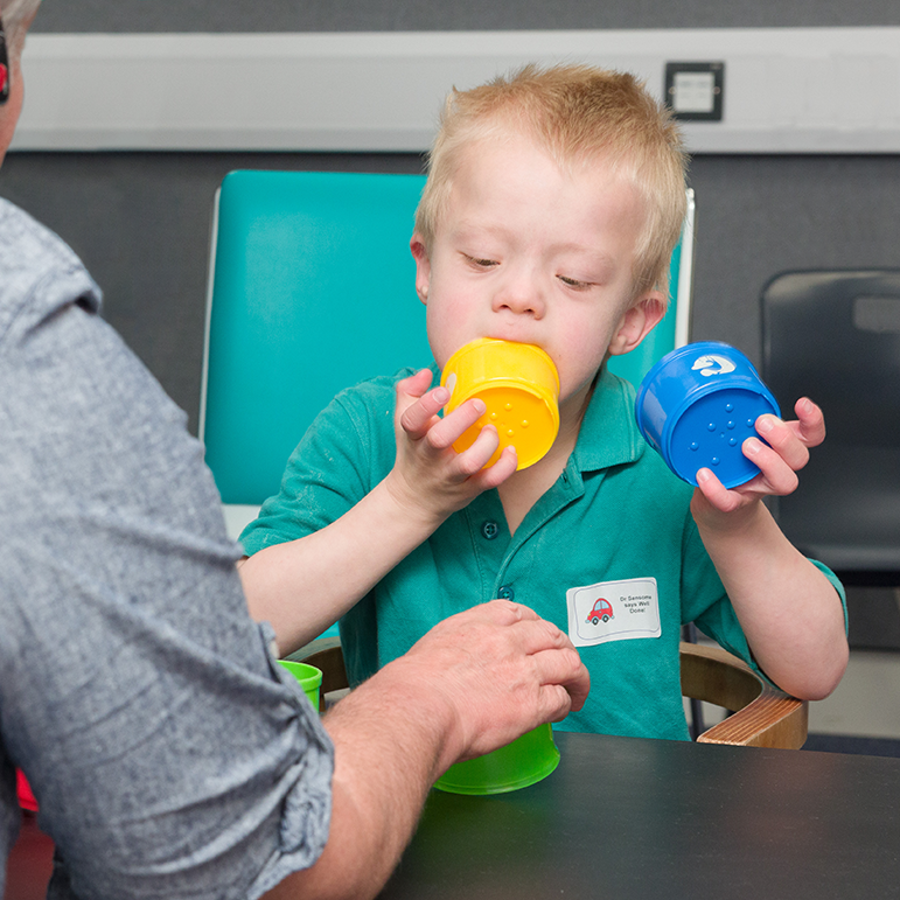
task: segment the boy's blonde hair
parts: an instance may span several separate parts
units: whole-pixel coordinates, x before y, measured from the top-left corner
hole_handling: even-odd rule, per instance
[[[685,179],[687,160],[677,126],[667,108],[653,99],[634,75],[579,65],[569,65],[543,69],[530,65],[510,75],[467,91],[451,91],[441,117],[440,127],[429,156],[429,175],[416,215],[416,230],[429,251],[451,190],[461,148],[478,139],[518,130],[537,139],[561,166],[588,165],[601,160],[621,172],[636,188],[644,206],[645,228],[636,251],[634,278],[635,297],[655,287],[667,294],[670,255],[679,238],[686,210]]]

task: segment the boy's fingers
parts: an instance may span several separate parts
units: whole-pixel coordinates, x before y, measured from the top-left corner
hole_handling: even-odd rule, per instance
[[[460,473],[467,478],[476,475],[487,465],[499,447],[499,436],[495,426],[491,425],[482,426],[480,431],[470,446],[459,454],[457,461]]]
[[[741,497],[726,489],[716,475],[708,468],[702,468],[696,473],[697,485],[701,492],[713,507],[722,512],[731,512],[743,503]]]
[[[396,388],[397,396],[396,404],[400,426],[412,439],[419,439],[427,433],[435,417],[450,396],[445,387],[438,386],[428,392],[432,374],[426,369],[398,383]]]
[[[414,439],[419,439],[425,436],[433,428],[438,412],[446,401],[446,389],[438,387],[413,402],[400,413],[400,425],[404,432]]]
[[[483,468],[477,475],[480,487],[485,491],[497,487],[518,470],[518,459],[515,449],[508,445],[502,452],[498,460],[487,468]]]
[[[801,469],[809,462],[809,450],[807,444],[799,437],[794,428],[773,415],[763,415],[756,421],[756,430],[763,439],[785,462],[794,471]],[[755,457],[760,455],[759,443],[750,437],[744,444],[745,452],[760,468],[764,468]],[[766,460],[765,455],[761,455],[761,459]]]
[[[486,407],[481,399],[476,398],[467,401],[435,423],[430,429],[428,435],[428,441],[433,448],[440,451],[449,447],[463,435],[484,414]],[[435,391],[445,391],[446,389],[440,388]],[[444,398],[445,404],[449,395]]]
[[[396,393],[399,400],[405,397],[411,402],[423,396],[430,386],[432,378],[431,373],[429,369],[423,369],[410,376],[396,383]]]
[[[795,412],[798,418],[799,432],[800,439],[809,447],[816,447],[824,441],[826,434],[826,429],[824,416],[820,408],[808,398],[803,397],[795,405]]]
[[[797,487],[800,481],[795,471],[805,465],[809,455],[807,449],[798,441],[794,441],[802,449],[802,454],[793,454],[795,459],[802,458],[802,462],[796,465],[783,453],[754,438],[748,438],[744,443],[742,448],[746,457],[759,467],[769,488],[767,492],[782,496],[792,493]]]

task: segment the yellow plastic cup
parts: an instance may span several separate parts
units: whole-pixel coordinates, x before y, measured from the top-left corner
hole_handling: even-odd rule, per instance
[[[442,373],[441,384],[452,392],[446,411],[451,412],[467,400],[478,396],[487,406],[485,414],[455,442],[454,449],[461,453],[472,445],[484,426],[492,424],[496,427],[500,438],[499,448],[486,465],[495,463],[506,446],[512,445],[516,450],[519,470],[535,464],[549,451],[559,431],[559,378],[555,365],[547,353],[535,345],[485,338],[479,338],[463,346],[450,357]]]
[[[554,742],[550,724],[545,724],[523,735],[509,744],[483,756],[454,764],[435,784],[436,788],[445,792],[472,795],[487,795],[510,792],[532,785],[544,779],[556,769],[560,759],[560,753]]]
[[[308,698],[316,710],[319,710],[320,698],[320,691],[323,675],[321,670],[309,664],[292,660],[282,659],[278,663],[295,677],[300,684]]]

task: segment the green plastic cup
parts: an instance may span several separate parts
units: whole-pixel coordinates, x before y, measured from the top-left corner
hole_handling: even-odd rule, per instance
[[[315,709],[319,711],[320,697],[320,691],[323,675],[321,670],[306,663],[283,659],[278,662],[297,679]]]
[[[509,744],[483,756],[454,764],[435,784],[436,788],[446,792],[471,795],[489,795],[514,791],[537,783],[552,773],[559,763],[560,754],[553,740],[551,725],[545,724],[523,735]]]

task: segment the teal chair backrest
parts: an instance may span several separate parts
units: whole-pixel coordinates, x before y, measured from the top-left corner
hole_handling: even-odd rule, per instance
[[[226,176],[218,193],[212,251],[199,433],[224,504],[258,505],[277,491],[286,461],[313,418],[340,390],[371,376],[389,374],[404,366],[423,367],[433,362],[426,337],[424,308],[415,293],[415,267],[409,248],[416,208],[425,176],[316,172],[234,171]],[[653,362],[674,345],[680,295],[665,319],[644,343],[652,346],[615,360],[614,369],[637,383]],[[673,263],[673,290],[679,283],[677,258]]]
[[[415,292],[415,266],[409,248],[416,206],[424,183],[424,176],[344,173],[236,171],[226,175],[219,192],[213,242],[201,424],[206,457],[225,503],[257,505],[277,491],[287,458],[316,414],[342,389],[371,376],[389,374],[406,365],[422,367],[433,361],[426,338],[424,309]]]

